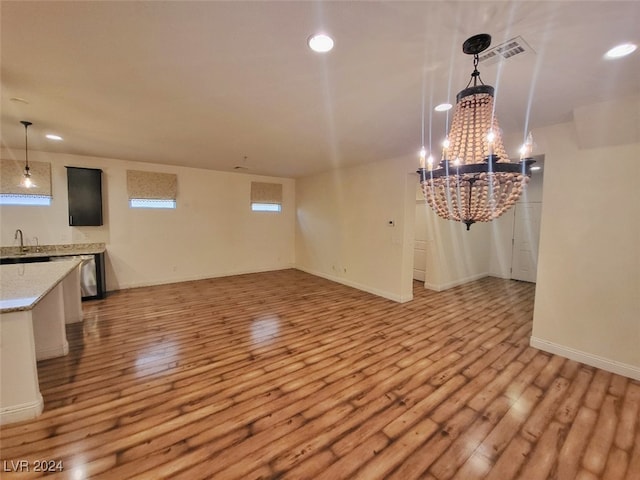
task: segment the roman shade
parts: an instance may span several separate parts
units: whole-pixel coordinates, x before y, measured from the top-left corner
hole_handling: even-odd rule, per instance
[[[127,189],[129,199],[175,200],[177,193],[177,175],[173,174],[145,171],[127,170]]]
[[[271,204],[282,205],[282,184],[274,183],[252,182],[251,185],[251,204]]]
[[[51,176],[51,164],[47,162],[41,162],[29,161],[29,167],[33,186],[29,188],[23,186],[25,163],[17,160],[0,159],[0,194],[37,196],[52,197]]]

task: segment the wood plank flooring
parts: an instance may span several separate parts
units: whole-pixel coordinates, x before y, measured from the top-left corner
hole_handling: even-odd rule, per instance
[[[68,326],[69,356],[40,362],[38,370],[46,411],[36,420],[5,426],[0,431],[1,478],[26,480],[44,475],[34,470],[35,461],[54,460],[52,478],[91,479],[354,479],[526,479],[640,479],[640,383],[529,348],[534,292],[533,284],[489,278],[436,294],[415,283],[413,302],[399,304],[294,270],[286,270],[115,292],[104,300],[84,303],[85,322]],[[29,471],[18,472],[17,461],[25,461]]]

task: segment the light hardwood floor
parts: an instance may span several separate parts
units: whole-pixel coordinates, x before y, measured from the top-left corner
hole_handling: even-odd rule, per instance
[[[84,304],[85,322],[67,327],[71,352],[66,357],[40,362],[38,368],[46,411],[36,420],[3,427],[0,434],[3,470],[12,470],[12,462],[28,460],[30,472],[2,472],[2,478],[28,479],[42,474],[32,471],[35,460],[60,460],[64,469],[53,477],[75,479],[199,479],[416,479],[640,479],[640,383],[527,347],[531,329],[534,285],[491,277],[438,294],[415,283],[413,302],[399,304],[294,270],[286,270],[116,292],[104,300]]]

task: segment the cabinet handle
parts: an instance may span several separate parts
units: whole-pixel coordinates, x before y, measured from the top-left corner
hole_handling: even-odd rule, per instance
[[[69,225],[72,226],[73,224],[72,215],[69,215]]]

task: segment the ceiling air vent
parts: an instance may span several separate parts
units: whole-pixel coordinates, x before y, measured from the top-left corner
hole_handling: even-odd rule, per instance
[[[527,44],[521,36],[518,36],[483,52],[479,57],[479,62],[489,66],[500,61],[509,59],[515,56],[523,56],[529,53],[535,53],[531,47]]]

